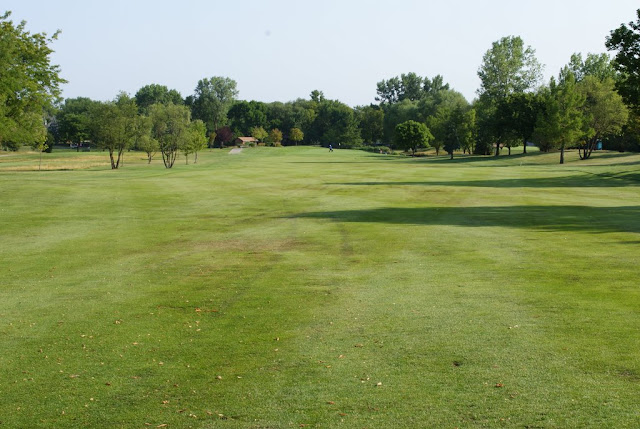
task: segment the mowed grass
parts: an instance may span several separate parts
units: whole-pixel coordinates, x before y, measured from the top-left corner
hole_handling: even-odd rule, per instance
[[[200,154],[199,164],[164,169],[158,159],[148,166],[142,154],[128,153],[123,170],[109,171],[106,153],[56,152],[42,156],[51,171],[38,171],[38,154],[22,153],[0,157],[0,396],[0,427],[245,428],[331,427],[376,428],[436,427],[441,428],[510,427],[514,428],[640,427],[640,154],[599,153],[586,162],[570,151],[567,165],[557,165],[559,155],[535,153],[508,157],[407,158],[348,151],[301,147],[247,149],[237,156],[217,149]]]

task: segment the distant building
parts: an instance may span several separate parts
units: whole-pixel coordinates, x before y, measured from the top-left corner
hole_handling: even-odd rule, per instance
[[[257,143],[257,139],[253,137],[239,137],[234,140],[234,143],[239,146],[244,145],[244,144],[254,142],[252,143]]]

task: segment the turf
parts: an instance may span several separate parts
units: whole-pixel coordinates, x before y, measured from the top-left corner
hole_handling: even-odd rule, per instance
[[[307,147],[247,149],[235,156],[217,149],[200,154],[199,163],[165,170],[159,160],[148,166],[142,155],[130,152],[121,171],[110,171],[106,153],[55,152],[44,156],[38,172],[38,155],[24,152],[0,155],[0,396],[0,427],[245,428],[330,427],[378,428],[435,427],[543,427],[640,427],[640,292],[638,285],[640,254],[640,155],[601,152],[585,162],[569,151],[567,165],[558,165],[558,154],[536,153],[506,157],[411,158]]]

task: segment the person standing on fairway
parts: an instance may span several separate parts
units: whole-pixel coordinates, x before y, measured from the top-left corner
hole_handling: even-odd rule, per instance
[[[333,152],[333,149],[331,143],[329,146],[329,151],[332,152]]]

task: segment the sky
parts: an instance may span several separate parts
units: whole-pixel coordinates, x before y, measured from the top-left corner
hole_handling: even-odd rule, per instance
[[[62,31],[53,48],[52,63],[60,65],[62,77],[69,81],[63,87],[64,98],[87,97],[97,100],[111,100],[122,90],[133,95],[146,84],[160,84],[177,90],[185,97],[192,94],[198,80],[215,76],[228,77],[236,81],[240,99],[270,102],[308,98],[312,90],[321,90],[327,98],[339,100],[353,106],[375,103],[376,82],[410,72],[429,77],[439,75],[471,102],[480,84],[477,74],[483,56],[494,41],[506,36],[519,36],[535,50],[538,61],[544,65],[545,80],[557,74],[573,53],[603,53],[606,36],[614,29],[637,18],[638,0],[332,0],[183,0],[179,1],[155,0],[3,0],[0,11],[12,11],[13,22],[27,21],[27,31],[52,34],[58,29]]]

